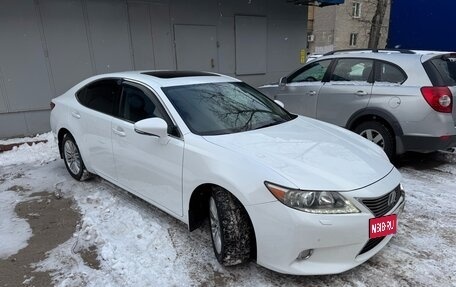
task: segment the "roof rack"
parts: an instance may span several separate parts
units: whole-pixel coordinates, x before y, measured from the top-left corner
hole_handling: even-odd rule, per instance
[[[404,54],[416,54],[414,51],[405,49],[344,49],[340,50],[335,50],[327,53],[322,56],[325,56],[332,55],[340,53],[355,52],[371,52],[375,53],[382,52],[396,52]]]

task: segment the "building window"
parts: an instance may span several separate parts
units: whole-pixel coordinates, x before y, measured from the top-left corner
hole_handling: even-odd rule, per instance
[[[361,16],[361,3],[357,2],[354,2],[352,8],[352,14],[353,18],[360,18]]]
[[[351,33],[350,36],[350,40],[349,45],[352,46],[352,47],[357,45],[357,40],[358,34],[356,33]]]

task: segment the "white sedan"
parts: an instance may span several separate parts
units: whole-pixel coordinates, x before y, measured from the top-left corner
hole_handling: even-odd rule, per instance
[[[265,267],[282,273],[303,275],[340,273],[361,264],[382,249],[397,231],[398,215],[403,211],[405,194],[400,183],[401,176],[378,146],[347,130],[309,118],[290,114],[279,105],[242,81],[222,75],[202,72],[168,71],[146,71],[117,73],[94,76],[78,84],[62,95],[52,100],[51,125],[57,139],[61,155],[71,176],[82,181],[94,173],[140,197],[187,224],[191,231],[201,226],[209,217],[214,253],[222,265],[233,265],[253,260]]]

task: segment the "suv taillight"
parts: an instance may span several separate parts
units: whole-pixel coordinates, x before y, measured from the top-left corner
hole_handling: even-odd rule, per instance
[[[448,87],[422,87],[421,90],[423,96],[429,105],[436,111],[444,113],[452,113],[453,101],[453,97],[451,92]]]

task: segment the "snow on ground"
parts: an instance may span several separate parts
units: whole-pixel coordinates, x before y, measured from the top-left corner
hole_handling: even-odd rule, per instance
[[[53,138],[49,137],[50,143],[35,145],[35,149],[18,149],[0,154],[0,218],[11,221],[16,217],[12,212],[14,205],[32,191],[24,191],[16,198],[7,189],[13,185],[31,186],[34,192],[42,190],[51,190],[66,197],[74,198],[76,206],[82,216],[81,222],[71,239],[48,253],[48,258],[35,264],[36,270],[49,270],[57,286],[189,286],[197,285],[218,286],[384,286],[456,286],[456,212],[454,206],[456,199],[456,154],[450,155],[417,156],[402,162],[400,170],[403,175],[407,196],[406,208],[400,220],[398,232],[387,247],[367,262],[356,268],[339,275],[321,276],[287,276],[265,269],[253,263],[235,267],[226,268],[219,265],[213,254],[208,226],[190,233],[184,224],[128,193],[97,177],[87,182],[78,182],[72,179],[66,171],[62,160],[52,161],[59,156]],[[100,269],[93,269],[86,265],[78,252],[91,246],[96,246],[100,263]],[[5,245],[0,245],[0,254],[5,251]],[[25,231],[18,222],[14,227]]]
[[[17,139],[5,140],[1,140],[0,144],[10,144],[20,142],[43,141],[48,141],[45,143],[43,142],[35,143],[30,146],[24,143],[18,147],[14,147],[11,151],[0,153],[0,167],[9,165],[30,163],[41,164],[54,160],[59,157],[57,145],[51,132],[31,138]]]
[[[14,212],[14,208],[17,203],[21,201],[20,197],[16,192],[10,191],[2,191],[0,194],[0,240],[1,244],[0,251],[0,259],[5,259],[12,255],[16,254],[21,249],[27,246],[27,241],[32,235],[32,231],[29,225],[25,219],[18,218]]]

